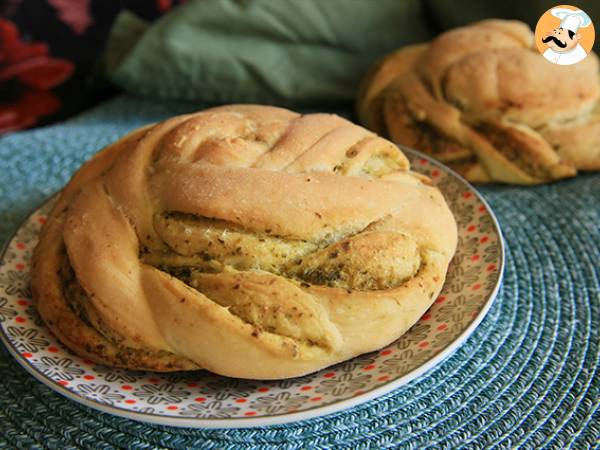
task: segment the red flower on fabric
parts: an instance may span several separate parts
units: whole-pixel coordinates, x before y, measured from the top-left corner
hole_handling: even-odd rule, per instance
[[[169,10],[173,6],[172,1],[173,0],[156,0],[156,5],[159,11],[161,12],[165,12]]]
[[[90,0],[47,0],[49,4],[53,6],[57,10],[58,16],[61,21],[72,29],[75,34],[82,34],[89,28],[93,21],[90,12]]]
[[[0,17],[0,133],[29,127],[37,122],[39,117],[53,113],[60,107],[60,100],[50,90],[70,77],[74,70],[74,66],[70,61],[49,57],[47,44],[41,42],[33,43],[25,43],[20,39],[18,30],[14,24]]]

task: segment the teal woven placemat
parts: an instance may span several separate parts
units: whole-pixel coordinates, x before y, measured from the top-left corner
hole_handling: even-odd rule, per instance
[[[207,448],[214,449],[277,448],[301,449],[326,448],[475,448],[574,449],[599,448],[600,428],[598,365],[599,361],[600,293],[599,281],[600,253],[600,175],[587,175],[542,187],[488,187],[481,189],[499,218],[508,245],[504,285],[487,317],[472,336],[453,356],[420,378],[382,398],[341,413],[290,425],[244,430],[191,430],[148,425],[99,413],[61,397],[32,378],[1,347],[0,352],[0,448]],[[0,137],[0,239],[4,241],[32,209],[62,186],[78,166],[94,152],[136,126],[196,108],[192,105],[154,103],[122,96],[62,125]]]

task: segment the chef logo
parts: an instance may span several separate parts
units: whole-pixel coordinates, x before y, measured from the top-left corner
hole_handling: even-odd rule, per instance
[[[590,17],[582,10],[576,7],[567,5],[562,5],[549,9],[539,20],[535,30],[536,44],[538,49],[547,60],[555,64],[564,65],[574,64],[584,59],[591,50],[594,42],[595,32]]]

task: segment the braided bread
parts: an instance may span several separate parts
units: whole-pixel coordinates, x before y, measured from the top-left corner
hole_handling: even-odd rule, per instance
[[[260,379],[276,379],[302,375],[384,346],[398,338],[426,311],[441,290],[457,241],[456,224],[440,192],[426,178],[410,172],[408,161],[395,145],[340,117],[324,114],[300,115],[285,109],[238,104],[180,116],[135,131],[101,151],[77,172],[60,196],[43,229],[34,256],[32,286],[40,315],[62,342],[78,354],[107,365],[158,371],[205,369],[227,376]]]
[[[560,66],[547,62],[534,48],[533,35],[526,24],[515,21],[487,20],[441,34],[430,43],[405,47],[383,59],[365,78],[358,99],[358,113],[363,124],[381,134],[387,135],[396,143],[412,147],[432,155],[474,182],[497,181],[518,184],[536,184],[573,176],[579,171],[600,170],[600,80],[597,56],[591,52],[582,62],[569,66]]]

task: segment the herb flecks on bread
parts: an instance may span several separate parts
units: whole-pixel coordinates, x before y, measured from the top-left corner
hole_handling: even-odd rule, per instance
[[[358,100],[358,112],[363,124],[397,143],[428,153],[454,169],[473,182],[501,182],[519,184],[537,184],[574,176],[579,171],[600,170],[600,76],[597,56],[592,52],[582,61],[569,67],[550,63],[538,53],[534,46],[533,34],[527,25],[517,21],[487,20],[445,32],[429,43],[405,47],[386,57],[370,70],[363,83]]]
[[[160,371],[207,369],[226,376],[262,379],[277,379],[302,375],[382,347],[400,337],[426,311],[441,290],[457,241],[456,223],[441,193],[423,177],[410,173],[408,160],[392,143],[340,117],[324,114],[302,115],[286,110],[267,106],[233,105],[177,117],[137,130],[101,151],[78,171],[64,190],[48,219],[35,252],[32,284],[38,309],[51,330],[72,350],[97,362],[120,367]]]

